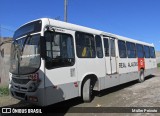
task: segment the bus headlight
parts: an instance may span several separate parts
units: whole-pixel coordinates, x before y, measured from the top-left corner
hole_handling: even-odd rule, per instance
[[[31,83],[28,89],[28,91],[33,92],[37,89],[37,84],[35,83]]]

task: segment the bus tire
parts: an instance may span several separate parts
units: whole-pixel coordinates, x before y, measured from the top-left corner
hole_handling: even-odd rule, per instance
[[[144,70],[142,69],[141,68],[138,81],[141,83],[144,82]]]
[[[93,95],[93,87],[91,83],[91,79],[89,78],[85,80],[83,84],[82,91],[82,97],[84,102],[91,102],[93,97],[92,93]]]

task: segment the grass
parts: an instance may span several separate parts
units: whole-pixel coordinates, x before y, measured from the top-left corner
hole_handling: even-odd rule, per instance
[[[9,91],[8,87],[0,87],[0,96],[5,96],[9,95]]]

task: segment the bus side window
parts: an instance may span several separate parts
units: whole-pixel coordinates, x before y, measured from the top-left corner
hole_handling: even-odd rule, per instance
[[[155,58],[155,52],[154,47],[150,47],[150,52],[151,58]]]
[[[145,58],[150,58],[150,51],[149,46],[144,46]]]
[[[130,42],[126,42],[127,50],[128,58],[136,58],[136,51],[135,44]]]
[[[102,45],[101,37],[97,35],[95,37],[96,45],[96,49],[97,57],[99,58],[103,58],[103,54]]]
[[[48,69],[61,67],[72,66],[74,65],[75,59],[74,50],[73,39],[72,35],[68,34],[61,33],[55,32],[56,33],[50,32],[45,32],[46,48],[46,68],[48,68]]]
[[[144,58],[144,53],[143,46],[139,44],[136,44],[137,54],[138,58]]]
[[[104,43],[105,55],[107,58],[109,55],[109,46],[108,39],[105,38],[103,39]]]
[[[126,45],[125,41],[119,40],[118,41],[119,54],[119,57],[122,58],[126,58],[127,56],[126,49]]]
[[[77,56],[80,58],[95,58],[96,56],[95,47],[95,43],[94,36],[91,34],[89,34],[81,32],[76,32],[76,46]]]
[[[110,44],[111,56],[114,57],[115,57],[115,40],[114,39],[110,39]]]

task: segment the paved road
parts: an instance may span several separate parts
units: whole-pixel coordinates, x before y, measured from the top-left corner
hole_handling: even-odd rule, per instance
[[[78,98],[70,100],[60,103],[51,106],[54,107],[67,107],[66,112],[60,115],[70,116],[71,115],[81,116],[82,114],[80,113],[69,113],[73,108],[74,107],[160,107],[160,69],[157,69],[156,73],[154,77],[147,78],[144,83],[137,83],[137,81],[132,82],[115,87],[111,88],[101,92],[101,97],[100,97],[96,95],[94,99],[91,103],[83,103],[80,98]],[[0,106],[10,106],[15,107],[26,106],[30,106],[32,105],[24,102],[20,102],[20,101],[10,97],[0,97]],[[107,114],[103,113],[88,113],[84,114],[84,112],[83,115],[92,116],[104,116]],[[129,116],[132,115],[140,116],[138,115],[145,115],[140,113],[136,113],[138,114],[125,114]],[[144,114],[146,115],[150,116],[151,115],[157,115],[159,114]],[[113,114],[109,114],[112,115],[121,115],[123,116],[124,114]]]

